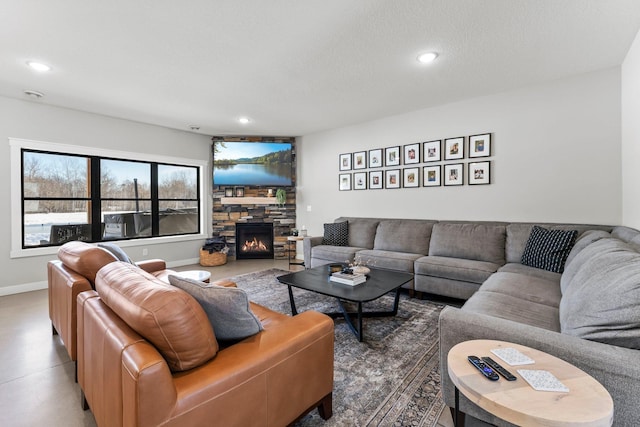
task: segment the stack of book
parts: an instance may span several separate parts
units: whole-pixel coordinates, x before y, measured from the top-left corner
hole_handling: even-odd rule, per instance
[[[355,273],[351,273],[335,272],[330,276],[330,280],[334,282],[350,285],[352,286],[360,284],[366,281],[366,275],[362,274]]]

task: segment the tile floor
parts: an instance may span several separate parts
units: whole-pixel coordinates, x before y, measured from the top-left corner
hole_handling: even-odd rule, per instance
[[[95,421],[90,411],[82,411],[80,404],[80,389],[74,381],[74,366],[59,339],[51,334],[51,328],[48,316],[48,298],[46,290],[31,292],[0,297],[0,426],[11,427],[30,427],[34,426],[67,427],[96,426]],[[174,270],[206,269],[212,273],[212,279],[222,278],[272,268],[287,269],[287,260],[248,260],[237,262],[231,260],[226,265],[208,268],[197,265],[180,267]],[[453,425],[448,409],[438,422],[438,427],[450,427]]]

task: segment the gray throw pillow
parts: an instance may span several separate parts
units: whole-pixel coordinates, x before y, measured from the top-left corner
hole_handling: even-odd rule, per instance
[[[628,348],[640,349],[640,266],[640,254],[630,246],[616,239],[602,239],[586,247],[576,258],[575,262],[587,252],[592,253],[587,262],[582,264],[564,293],[560,302],[559,313],[561,332],[582,338]]]
[[[168,277],[170,284],[184,290],[195,298],[203,308],[213,328],[216,338],[220,340],[240,340],[256,334],[263,330],[261,322],[250,309],[248,297],[245,291],[241,289],[218,286],[180,277],[169,275]]]
[[[114,255],[117,259],[117,260],[129,263],[134,265],[134,263],[128,256],[120,247],[115,244],[111,243],[98,243],[97,246],[102,248],[108,251]]]
[[[538,226],[534,226],[527,241],[521,260],[521,264],[558,273],[562,273],[564,269],[564,265],[577,236],[577,230],[551,230]]]
[[[343,222],[341,222],[324,224],[324,234],[322,243],[323,245],[342,246],[348,246],[348,233],[349,229],[347,220]]]

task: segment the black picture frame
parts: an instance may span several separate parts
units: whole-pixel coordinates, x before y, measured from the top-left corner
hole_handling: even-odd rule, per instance
[[[226,187],[225,190],[225,197],[234,197],[234,188],[232,187]]]
[[[356,190],[366,190],[368,181],[367,180],[367,172],[357,172],[353,174],[353,189]]]
[[[430,162],[436,162],[442,160],[442,153],[441,149],[442,145],[442,140],[432,140],[434,141],[423,142],[423,162],[427,163]]]
[[[400,188],[401,182],[401,178],[400,169],[385,170],[385,189],[396,189]]]
[[[235,187],[235,197],[244,197],[244,191],[245,191],[244,187]]]
[[[413,144],[408,144],[403,146],[403,150],[404,156],[403,155],[405,165],[410,164],[415,164],[420,163],[420,143],[415,143]]]
[[[346,173],[344,174],[339,174],[339,191],[350,191],[352,188],[352,178],[351,173]]]
[[[442,185],[441,172],[441,165],[433,165],[431,166],[423,166],[423,187],[434,187]]]
[[[456,164],[444,164],[443,181],[445,186],[462,186],[464,183],[464,163],[458,163]]]
[[[468,157],[471,158],[491,157],[491,133],[486,133],[484,134],[472,135],[468,137]]]
[[[491,183],[491,161],[483,161],[481,162],[472,162],[468,163],[468,185],[487,185]]]
[[[367,152],[365,151],[362,151],[358,152],[354,152],[353,155],[353,165],[352,163],[353,170],[366,169],[367,167]]]
[[[352,154],[350,153],[344,153],[339,155],[339,170],[342,171],[351,170],[352,168]]]
[[[384,187],[384,179],[383,172],[384,171],[381,170],[377,171],[373,171],[369,172],[369,189],[383,189]]]
[[[368,167],[371,168],[378,168],[383,166],[383,150],[381,149],[372,149],[374,150],[369,150],[368,157]]]
[[[393,147],[389,147],[385,149],[385,166],[396,166],[400,165],[400,146],[395,146]]]
[[[416,188],[420,186],[420,179],[419,175],[420,167],[413,167],[409,168],[403,168],[403,188]]]
[[[456,160],[464,158],[465,144],[464,145],[465,139],[464,137],[458,137],[454,138],[449,138],[444,140],[444,160]]]

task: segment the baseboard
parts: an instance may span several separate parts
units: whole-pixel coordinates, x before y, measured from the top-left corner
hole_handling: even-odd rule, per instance
[[[35,282],[5,287],[0,287],[0,296],[4,296],[22,293],[34,291],[38,290],[47,289],[48,284],[47,281],[41,281],[39,282]]]
[[[181,260],[169,261],[166,262],[167,268],[179,267],[187,265],[199,264],[200,260],[199,257],[197,258],[193,258]]]

